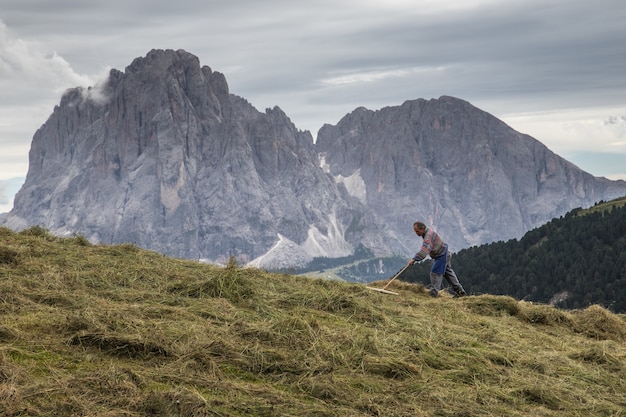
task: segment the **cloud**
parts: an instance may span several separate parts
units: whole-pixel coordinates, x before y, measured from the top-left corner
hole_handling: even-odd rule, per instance
[[[614,153],[626,155],[626,117],[616,115],[626,113],[626,107],[618,108],[561,109],[539,112],[505,114],[500,118],[520,132],[525,133],[551,144],[553,149],[563,152],[570,152],[577,150],[605,153]]]
[[[360,83],[365,83],[379,81],[391,78],[405,77],[417,73],[425,74],[426,73],[434,73],[444,71],[446,67],[434,67],[430,68],[426,67],[415,67],[411,68],[385,69],[351,73],[333,76],[322,80],[322,84],[331,85],[353,84]]]
[[[626,116],[621,115],[619,116],[609,116],[604,122],[604,126],[612,130],[617,138],[624,140],[613,143],[618,146],[626,146]]]
[[[109,80],[109,75],[107,74],[92,87],[91,86],[87,88],[82,87],[78,87],[78,90],[82,97],[82,102],[89,100],[101,105],[106,103],[109,99],[106,90],[107,84]]]
[[[620,115],[626,113],[626,107],[614,108],[563,109],[525,114],[509,114],[500,118],[518,131],[531,135],[545,144],[555,153],[576,165],[583,170],[596,176],[602,176],[615,180],[619,179],[626,180],[626,174],[624,170],[626,166],[626,117]]]
[[[54,51],[46,51],[40,43],[17,38],[6,26],[1,20],[0,23],[0,86],[3,92],[2,104],[7,104],[10,99],[22,99],[25,93],[33,98],[40,96],[58,95],[69,87],[79,85],[89,85],[92,81],[90,77],[78,74],[74,71],[66,60]],[[20,82],[19,89],[14,83]]]
[[[26,174],[30,142],[35,132],[47,119],[63,93],[69,88],[91,85],[99,77],[78,74],[65,59],[54,51],[47,50],[41,42],[23,39],[17,36],[0,20],[0,142],[2,149],[0,160],[2,167],[0,180]],[[101,98],[99,88],[85,90],[93,98]]]
[[[15,33],[0,23],[0,141],[26,142],[45,119],[46,111],[28,112],[28,107],[51,110],[65,88],[96,85],[89,94],[95,95],[103,66],[121,69],[153,48],[183,49],[198,56],[200,63],[225,74],[232,93],[242,96],[258,109],[280,106],[298,127],[315,133],[325,123],[334,123],[360,105],[374,110],[419,98],[431,99],[444,95],[456,96],[502,119],[517,130],[528,133],[564,157],[577,149],[623,153],[626,79],[622,73],[626,63],[626,9],[619,0],[550,0],[509,0],[505,4],[496,0],[314,0],[305,2],[244,0],[233,2],[182,0],[173,3],[162,0],[87,2],[78,0],[46,1],[3,0],[2,18]],[[19,111],[8,104],[26,109],[20,119],[33,119],[8,133],[1,127]]]

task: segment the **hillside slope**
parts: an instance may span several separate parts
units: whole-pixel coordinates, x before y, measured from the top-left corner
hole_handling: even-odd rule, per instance
[[[391,286],[401,295],[389,296],[368,290],[362,285],[269,273],[239,268],[232,261],[226,269],[170,258],[129,245],[92,245],[80,235],[62,240],[37,227],[17,233],[0,227],[0,416],[80,415],[85,416],[561,416],[621,416],[626,406],[626,320],[598,306],[567,312],[547,306],[518,302],[511,298],[486,295],[459,299],[427,297],[422,286],[395,282]]]

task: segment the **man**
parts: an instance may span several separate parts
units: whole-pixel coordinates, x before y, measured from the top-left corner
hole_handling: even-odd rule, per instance
[[[451,255],[448,250],[448,247],[439,234],[435,232],[432,228],[427,228],[424,222],[414,222],[413,229],[418,236],[422,237],[423,241],[421,248],[412,259],[409,260],[409,265],[419,262],[429,256],[434,260],[430,275],[431,286],[430,293],[432,297],[437,297],[441,288],[443,277],[449,283],[457,296],[465,296],[466,294],[451,266]]]

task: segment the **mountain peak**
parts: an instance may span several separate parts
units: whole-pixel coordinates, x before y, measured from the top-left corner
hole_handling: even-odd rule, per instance
[[[181,49],[177,50],[167,49],[153,49],[147,53],[145,57],[139,57],[134,59],[130,65],[126,67],[125,72],[128,73],[132,73],[144,71],[148,69],[151,71],[161,71],[176,62],[182,63],[188,66],[200,67],[200,63],[198,57]]]
[[[378,255],[414,253],[417,243],[410,227],[419,218],[442,232],[453,250],[483,243],[520,236],[523,232],[567,211],[626,194],[626,183],[592,177],[553,153],[535,139],[515,131],[496,118],[462,100],[448,96],[430,100],[419,99],[373,111],[360,106],[340,120],[336,126],[324,124],[315,143],[309,131],[300,131],[277,105],[261,113],[244,99],[230,93],[225,76],[202,65],[197,57],[183,50],[153,50],[129,64],[124,71],[112,70],[106,82],[91,89],[69,89],[48,120],[33,136],[27,178],[5,223],[16,225],[41,225],[57,234],[80,234],[97,243],[131,242],[173,256],[223,262],[236,255],[241,263],[268,260],[300,266],[315,257],[344,257],[361,244]]]
[[[109,98],[106,103],[75,103],[81,96],[81,90],[69,91],[51,117],[34,136],[30,156],[30,169],[25,184],[16,197],[12,216],[41,225],[58,234],[78,233],[95,242],[130,242],[174,256],[224,262],[233,254],[245,263],[267,253],[281,236],[293,243],[294,258],[306,263],[314,256],[347,256],[362,232],[347,232],[348,228],[367,217],[320,167],[310,133],[299,131],[278,106],[261,113],[244,100],[230,94],[224,76],[200,65],[196,57],[184,51],[152,50],[145,57],[135,59],[124,72],[112,71],[106,87]]]

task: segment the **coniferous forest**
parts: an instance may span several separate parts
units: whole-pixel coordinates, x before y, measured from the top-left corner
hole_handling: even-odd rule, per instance
[[[577,209],[525,234],[522,238],[465,249],[453,255],[452,265],[465,289],[471,294],[509,295],[517,299],[536,302],[553,304],[561,308],[572,309],[584,308],[592,304],[598,304],[618,313],[626,313],[626,198],[606,203],[602,202],[587,210]],[[407,270],[399,279],[411,282],[428,283],[430,262],[426,261]]]

